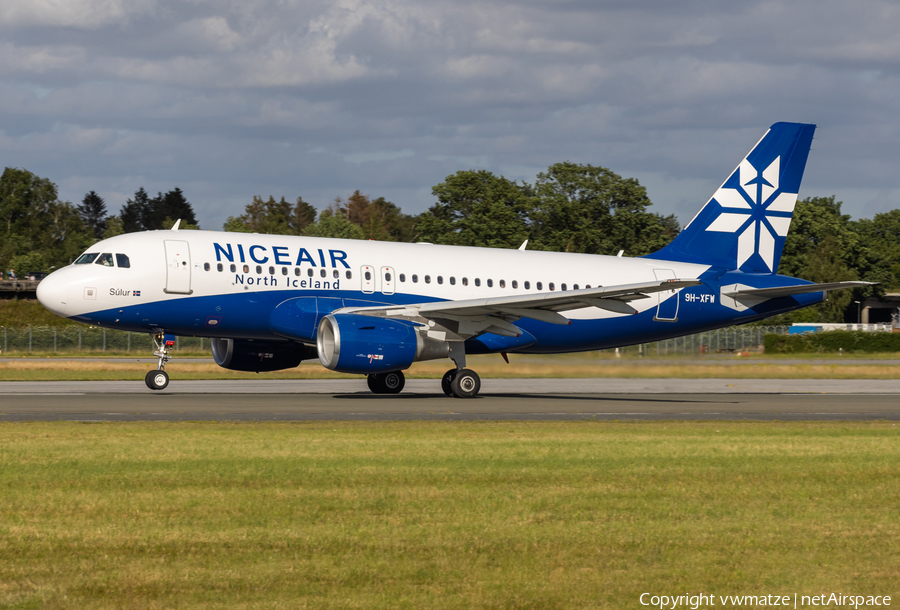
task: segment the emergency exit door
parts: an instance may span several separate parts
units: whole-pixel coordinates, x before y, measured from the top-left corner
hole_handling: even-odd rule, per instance
[[[166,260],[166,286],[164,291],[169,294],[191,294],[191,265],[189,245],[187,241],[177,240],[164,240]]]
[[[390,295],[394,293],[394,269],[391,267],[381,267],[381,291],[383,294]]]

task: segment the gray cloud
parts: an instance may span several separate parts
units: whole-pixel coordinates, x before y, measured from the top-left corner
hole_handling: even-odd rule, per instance
[[[88,189],[102,193],[113,211],[141,185],[152,191],[181,186],[195,206],[203,227],[216,228],[257,194],[305,198],[320,207],[356,189],[392,200],[412,214],[431,206],[430,187],[458,169],[482,168],[528,182],[551,163],[564,160],[602,165],[646,183],[657,210],[688,220],[771,123],[781,120],[815,122],[820,126],[801,195],[838,195],[851,215],[866,216],[900,206],[900,189],[894,177],[900,144],[897,106],[900,72],[900,11],[891,2],[822,0],[728,3],[697,0],[676,3],[564,1],[553,2],[356,0],[309,1],[7,0],[0,7],[0,150],[6,165],[28,168],[59,183],[62,197],[78,201]]]

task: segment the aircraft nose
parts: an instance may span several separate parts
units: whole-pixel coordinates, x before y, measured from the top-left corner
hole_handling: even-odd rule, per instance
[[[52,273],[39,283],[36,291],[39,302],[46,308],[57,315],[65,317],[69,295],[70,283],[67,270],[59,270]]]

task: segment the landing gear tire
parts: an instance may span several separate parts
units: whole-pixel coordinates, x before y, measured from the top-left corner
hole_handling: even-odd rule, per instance
[[[397,394],[401,392],[405,385],[405,376],[402,371],[392,371],[387,373],[371,374],[367,375],[367,385],[372,392],[378,394]]]
[[[479,393],[481,384],[479,376],[473,371],[469,369],[463,369],[458,371],[451,383],[451,390],[454,396],[458,398],[471,398],[475,396]]]
[[[452,388],[452,383],[459,369],[455,369],[448,370],[444,375],[441,381],[441,387],[445,395],[452,397],[454,394]]]
[[[148,388],[152,390],[161,390],[167,387],[169,382],[169,378],[166,372],[162,370],[153,370],[148,372],[145,378],[145,382]]]

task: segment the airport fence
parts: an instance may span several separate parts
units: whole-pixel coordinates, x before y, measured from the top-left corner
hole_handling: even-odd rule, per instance
[[[82,325],[74,325],[62,327],[37,326],[21,327],[2,327],[2,355],[22,355],[30,353],[92,353],[99,352],[151,354],[154,348],[150,334],[113,330]],[[620,348],[620,353],[637,354],[648,356],[664,356],[682,354],[718,353],[761,350],[765,334],[787,334],[789,326],[742,326],[721,329],[655,342]],[[209,338],[176,336],[175,351],[209,352],[210,342]]]
[[[0,339],[0,346],[4,355],[22,355],[30,353],[88,353],[99,352],[151,354],[155,348],[150,334],[106,329],[81,325],[59,327],[41,326],[15,327],[3,327]],[[175,336],[175,351],[208,351],[210,347],[210,339],[200,337],[183,337]]]

